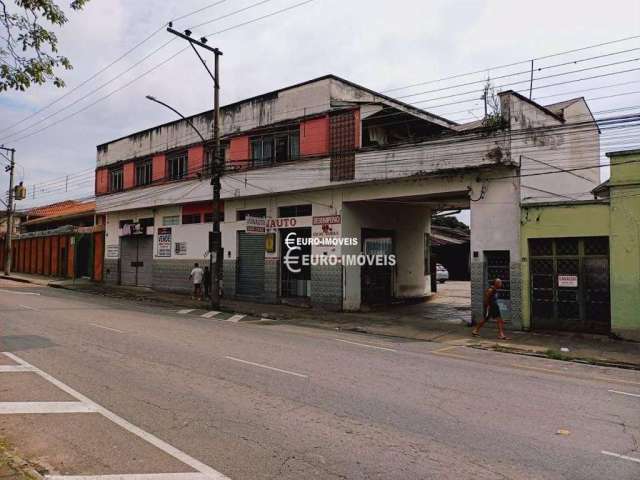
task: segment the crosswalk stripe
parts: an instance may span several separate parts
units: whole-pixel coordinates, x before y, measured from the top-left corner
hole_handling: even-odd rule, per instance
[[[79,401],[68,401],[64,402],[0,402],[0,414],[35,414],[58,413],[81,413],[96,412],[97,410],[95,406]]]
[[[179,314],[187,314],[192,312],[196,309],[183,309],[176,312]]]
[[[205,313],[200,316],[206,318],[211,318],[221,313],[222,312],[216,311],[209,311]]]
[[[245,315],[237,314],[225,320],[229,322],[235,323],[239,322],[241,319],[245,317]]]

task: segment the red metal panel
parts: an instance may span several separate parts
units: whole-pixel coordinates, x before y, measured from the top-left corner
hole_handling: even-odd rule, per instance
[[[75,258],[75,243],[76,242],[72,243],[73,237],[69,236],[67,239],[67,248],[68,252],[67,259],[67,278],[75,278],[74,262]]]
[[[58,269],[59,247],[59,237],[54,235],[51,239],[51,276],[58,276]]]
[[[328,155],[329,149],[329,116],[312,119],[301,122],[300,131],[300,154],[302,157],[309,156],[317,156]]]
[[[96,173],[95,188],[96,195],[99,195],[108,193],[108,169],[105,167],[96,169]]]
[[[30,258],[29,273],[36,273],[37,267],[37,249],[36,240],[38,239],[33,238],[29,240],[30,244],[29,250],[30,252]]]
[[[235,137],[230,140],[229,153],[229,163],[236,165],[240,165],[247,164],[249,160],[250,155],[249,150],[249,136],[241,136],[239,137]]]
[[[189,177],[194,177],[202,172],[202,168],[204,164],[204,145],[197,145],[188,149],[188,154],[187,169],[187,173]]]
[[[96,232],[93,236],[93,263],[94,261],[93,270],[93,280],[98,281],[102,281],[103,275],[104,253],[104,232]]]
[[[130,162],[124,164],[123,169],[123,189],[132,189],[135,185],[135,166],[134,162],[130,161]]]
[[[41,274],[43,274],[44,246],[44,238],[40,237],[38,238],[37,239],[37,260],[36,273]]]
[[[166,180],[166,158],[164,154],[158,154],[153,157],[152,174],[152,179],[154,183],[159,181]]]
[[[44,240],[43,264],[43,271],[44,275],[50,275],[51,249],[51,237],[45,237]]]

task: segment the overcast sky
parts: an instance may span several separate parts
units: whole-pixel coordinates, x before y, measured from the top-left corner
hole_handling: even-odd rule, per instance
[[[390,89],[640,34],[640,1],[545,1],[315,0],[310,3],[272,17],[213,36],[209,43],[222,48],[222,103],[228,103],[331,72],[376,90]],[[29,186],[95,167],[96,145],[175,118],[170,112],[144,99],[150,93],[189,115],[212,107],[212,83],[192,51],[187,51],[118,92],[77,115],[29,137],[19,139],[97,101],[185,47],[182,41],[173,41],[125,75],[84,100],[41,123],[33,124],[75,101],[122,72],[171,38],[162,30],[119,63],[50,108],[10,130],[0,133],[0,141],[17,149],[18,175]],[[1,131],[69,91],[171,19],[213,3],[215,0],[91,0],[84,11],[70,13],[70,21],[59,34],[61,52],[70,58],[75,68],[65,74],[67,89],[45,86],[0,94]],[[539,102],[550,103],[581,95],[563,93],[588,88],[599,88],[583,95],[588,98],[620,93],[625,95],[591,102],[593,112],[640,104],[640,95],[627,93],[640,90],[638,71],[606,78],[598,83],[577,82],[551,90],[540,91],[539,96],[561,95]],[[303,0],[271,0],[248,10],[194,29],[196,36],[207,35],[301,2]],[[175,23],[181,30],[254,4],[259,0],[229,0]],[[480,101],[429,109],[455,99],[422,102],[419,106],[460,122],[479,116]],[[546,60],[547,65],[565,60],[640,47],[638,40]],[[71,197],[94,192],[89,172],[84,180],[72,185]],[[36,190],[35,199],[20,203],[19,207],[56,201],[62,197]],[[400,95],[452,85],[449,81],[392,92]],[[640,57],[636,51],[595,62],[606,63]],[[507,70],[489,70],[492,76],[523,70],[526,64]],[[636,61],[603,70],[611,71],[639,67]],[[442,96],[434,93],[406,99],[416,101]],[[620,87],[600,88],[614,83],[627,83]],[[10,133],[34,125],[29,129],[10,137]],[[463,77],[458,83],[482,77]],[[8,180],[2,174],[4,189]]]

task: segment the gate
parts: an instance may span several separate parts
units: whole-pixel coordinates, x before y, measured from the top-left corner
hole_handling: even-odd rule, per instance
[[[293,233],[292,242],[299,238],[311,238],[311,227],[294,229],[279,229],[280,238],[281,264],[281,297],[286,298],[302,297],[301,298],[309,297],[309,284],[311,277],[311,265],[302,265],[302,258],[305,254],[308,258],[311,254],[311,243],[306,243],[298,249],[292,250],[288,255],[289,259],[294,262],[294,270],[301,270],[298,272],[292,272],[285,263],[285,257],[289,249],[285,243],[289,234]]]
[[[609,251],[608,237],[529,239],[531,290],[531,316],[533,328],[588,332],[593,333],[609,333],[610,329]]]
[[[262,297],[264,292],[264,276],[265,254],[265,235],[259,234],[248,234],[245,232],[238,232],[239,255],[238,260],[237,287],[237,295],[241,295],[255,297]]]
[[[389,265],[378,265],[365,263],[361,268],[361,280],[362,298],[363,302],[369,305],[382,304],[390,303],[393,299],[394,267]],[[383,255],[387,256],[394,253],[393,231],[375,230],[363,229],[362,233],[363,245],[362,249],[364,255]]]
[[[153,236],[131,236],[127,237],[121,237],[121,285],[140,286],[152,286],[152,280],[153,240]]]

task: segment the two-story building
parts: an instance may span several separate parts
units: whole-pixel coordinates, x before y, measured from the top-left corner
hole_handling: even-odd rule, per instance
[[[396,299],[422,298],[431,294],[428,253],[431,214],[447,209],[469,209],[471,213],[471,256],[472,306],[475,316],[481,315],[481,295],[489,278],[500,276],[506,283],[500,298],[506,313],[516,326],[520,325],[520,204],[541,195],[578,196],[599,184],[598,168],[584,170],[579,177],[563,172],[559,166],[553,174],[519,178],[522,171],[554,170],[553,164],[597,165],[599,154],[599,131],[583,98],[544,107],[512,91],[500,94],[503,120],[494,127],[481,122],[461,125],[333,75],[329,75],[224,106],[221,110],[225,168],[222,184],[224,222],[222,226],[224,295],[266,302],[305,302],[331,309],[357,310],[364,304],[384,303]],[[208,237],[214,207],[208,174],[211,150],[185,120],[177,120],[100,145],[97,150],[96,187],[97,211],[106,215],[105,281],[181,290],[189,289],[188,274],[194,262],[208,263]],[[303,239],[344,239],[333,245],[303,244],[301,252],[317,259],[294,272],[283,264],[288,250],[284,240],[290,232]],[[343,255],[394,254],[395,265],[347,264]],[[212,111],[188,118],[206,139],[212,137]],[[247,228],[247,218],[266,217],[265,229]]]

